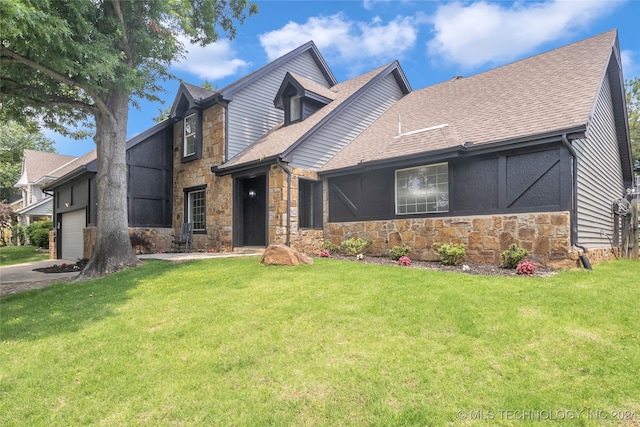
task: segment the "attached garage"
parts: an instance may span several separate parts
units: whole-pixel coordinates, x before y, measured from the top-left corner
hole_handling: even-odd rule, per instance
[[[59,237],[61,241],[61,253],[58,258],[69,260],[75,260],[83,258],[83,249],[84,245],[83,240],[83,230],[86,226],[86,210],[84,209],[62,214],[61,217],[60,232]]]

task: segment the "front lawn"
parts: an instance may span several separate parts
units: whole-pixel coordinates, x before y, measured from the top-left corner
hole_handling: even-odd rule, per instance
[[[638,426],[639,421],[611,419],[640,417],[640,334],[638,262],[624,260],[596,265],[593,271],[575,270],[548,278],[476,276],[317,258],[314,266],[266,267],[255,257],[199,261],[176,265],[148,260],[143,266],[84,283],[63,284],[0,299],[0,412],[5,426],[131,425],[345,426],[378,425],[548,425],[550,417],[564,425]]]
[[[24,263],[46,260],[49,259],[49,254],[47,250],[40,250],[39,248],[32,246],[5,246],[0,248],[0,266],[6,266]]]

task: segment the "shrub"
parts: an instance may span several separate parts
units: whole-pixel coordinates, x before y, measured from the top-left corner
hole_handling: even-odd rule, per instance
[[[142,253],[144,248],[144,250],[149,250],[149,249],[151,245],[149,240],[144,236],[137,233],[134,233],[130,235],[130,240],[131,244],[134,249],[137,248],[138,252]]]
[[[393,246],[391,250],[390,249],[390,253],[392,260],[398,260],[402,257],[407,256],[411,249],[408,245],[402,244],[404,245],[398,246]]]
[[[344,241],[343,244],[345,248],[345,252],[347,256],[354,256],[363,253],[370,244],[371,242],[361,238],[351,238]]]
[[[53,224],[51,220],[44,220],[42,221],[38,221],[31,224],[26,227],[26,233],[30,243],[35,246],[42,248],[49,248],[49,231],[53,228]]]
[[[26,229],[27,228],[22,225],[18,224],[11,227],[11,231],[12,235],[15,240],[15,244],[24,246],[26,243]]]
[[[329,249],[324,249],[320,251],[319,254],[320,257],[330,257],[331,253]]]
[[[446,265],[457,265],[465,257],[466,253],[465,246],[464,244],[447,243],[445,244],[441,244],[437,249],[438,255],[440,262]]]
[[[529,261],[523,261],[517,265],[516,270],[517,274],[522,275],[533,275],[535,272],[535,267],[533,263]]]
[[[330,241],[325,241],[323,244],[322,249],[324,250],[328,250],[330,254],[335,254],[339,252],[340,248],[340,246],[335,244]]]
[[[501,253],[502,266],[505,268],[516,268],[524,259],[529,254],[527,250],[520,248],[516,243],[512,243],[509,248]]]
[[[411,264],[411,260],[409,257],[405,256],[401,256],[398,260],[398,264],[402,266],[410,266]]]

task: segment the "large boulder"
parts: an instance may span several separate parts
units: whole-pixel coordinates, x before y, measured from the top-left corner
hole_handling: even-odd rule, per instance
[[[312,258],[304,254],[298,252],[285,245],[269,245],[266,249],[262,257],[261,263],[267,265],[288,265],[293,266],[303,264],[313,265],[314,263]]]

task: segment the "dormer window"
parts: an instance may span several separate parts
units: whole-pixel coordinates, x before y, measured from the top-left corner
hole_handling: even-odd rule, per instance
[[[293,123],[302,119],[302,115],[301,100],[300,96],[292,95],[289,99],[289,123]]]
[[[332,101],[335,97],[335,93],[328,88],[306,78],[289,73],[287,73],[274,100],[274,106],[284,111],[284,122],[285,126],[304,120],[311,115]]]

